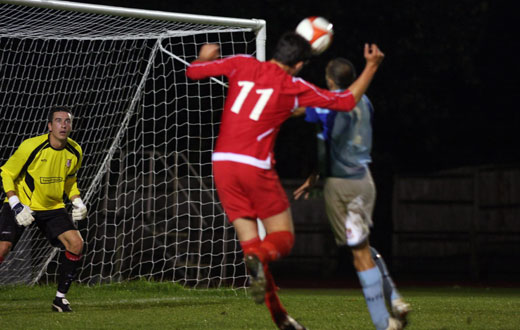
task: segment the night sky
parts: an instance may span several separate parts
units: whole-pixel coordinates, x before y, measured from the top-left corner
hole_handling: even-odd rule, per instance
[[[518,86],[519,68],[514,51],[514,40],[519,38],[514,16],[517,10],[499,1],[435,1],[429,2],[408,0],[396,1],[295,1],[275,0],[253,1],[161,1],[153,0],[105,1],[86,0],[82,2],[185,13],[245,18],[259,18],[267,20],[267,58],[280,33],[294,28],[303,17],[320,15],[334,23],[335,38],[331,48],[314,60],[299,74],[304,78],[324,88],[323,69],[328,60],[339,56],[349,58],[361,72],[364,63],[362,48],[364,42],[376,42],[385,53],[386,59],[367,93],[375,105],[373,165],[376,173],[383,170],[388,174],[434,171],[455,167],[519,162],[520,118],[513,100]],[[305,176],[313,165],[315,143],[314,128],[300,119],[290,119],[282,128],[276,147],[279,174],[283,178],[300,178]]]

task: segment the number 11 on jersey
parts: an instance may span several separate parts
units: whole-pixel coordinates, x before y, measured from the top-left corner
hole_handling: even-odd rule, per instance
[[[241,89],[231,108],[231,111],[237,114],[240,112],[243,105],[250,92],[254,89],[256,94],[261,95],[258,99],[249,116],[249,118],[253,120],[258,121],[259,118],[274,90],[272,88],[264,89],[255,89],[254,88],[255,83],[250,81],[238,81],[238,85],[242,88]]]

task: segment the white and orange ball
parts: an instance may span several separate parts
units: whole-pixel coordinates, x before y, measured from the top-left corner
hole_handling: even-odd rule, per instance
[[[296,28],[296,32],[305,38],[311,44],[311,48],[314,55],[318,55],[324,52],[330,45],[332,41],[333,37],[333,26],[327,19],[318,16],[314,16],[303,19]]]

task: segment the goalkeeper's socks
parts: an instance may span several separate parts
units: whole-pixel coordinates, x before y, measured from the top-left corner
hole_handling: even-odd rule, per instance
[[[60,255],[60,261],[61,265],[60,270],[60,274],[58,282],[58,291],[62,293],[66,294],[75,278],[76,274],[77,267],[79,266],[81,255],[77,255],[68,251],[66,251]]]
[[[371,247],[370,246],[372,258],[376,264],[380,271],[382,276],[383,284],[384,295],[387,302],[390,302],[397,299],[402,298],[393,281],[390,275],[383,258],[375,248]]]
[[[2,264],[4,260],[4,257],[2,256],[0,256],[0,264]]]
[[[390,316],[386,307],[383,293],[382,280],[381,274],[377,266],[361,272],[357,272],[364,295],[367,306],[373,323],[377,330],[383,330],[387,328]]]

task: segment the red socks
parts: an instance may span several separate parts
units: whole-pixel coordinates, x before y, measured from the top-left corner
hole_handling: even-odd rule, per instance
[[[253,254],[258,255],[259,251],[258,250],[262,242],[259,237],[256,237],[252,239],[247,241],[241,242],[241,245],[244,255]]]
[[[0,256],[0,264],[2,264],[4,260],[4,257],[2,256]]]
[[[267,266],[264,267],[264,271],[266,279],[266,287],[265,302],[266,306],[270,312],[271,316],[273,320],[277,325],[282,322],[285,318],[287,312],[280,300],[276,292],[278,289],[270,272]]]
[[[289,231],[279,231],[268,234],[262,242],[258,237],[241,243],[244,254],[250,254],[252,253],[258,256],[264,265],[268,264],[268,263],[279,259],[289,254],[294,244],[294,235]]]
[[[294,236],[291,232],[287,231],[279,231],[268,234],[262,242],[261,248],[265,251],[266,255],[266,259],[262,259],[267,263],[277,260],[289,254],[294,244]]]
[[[264,266],[264,271],[266,282],[265,304],[268,309],[275,324],[279,324],[285,319],[287,312],[281,302],[276,292],[278,289],[270,272],[267,264],[289,254],[294,244],[294,235],[288,231],[279,231],[268,234],[262,242],[258,237],[241,243],[242,248],[245,255],[250,254],[254,254],[258,256]]]

